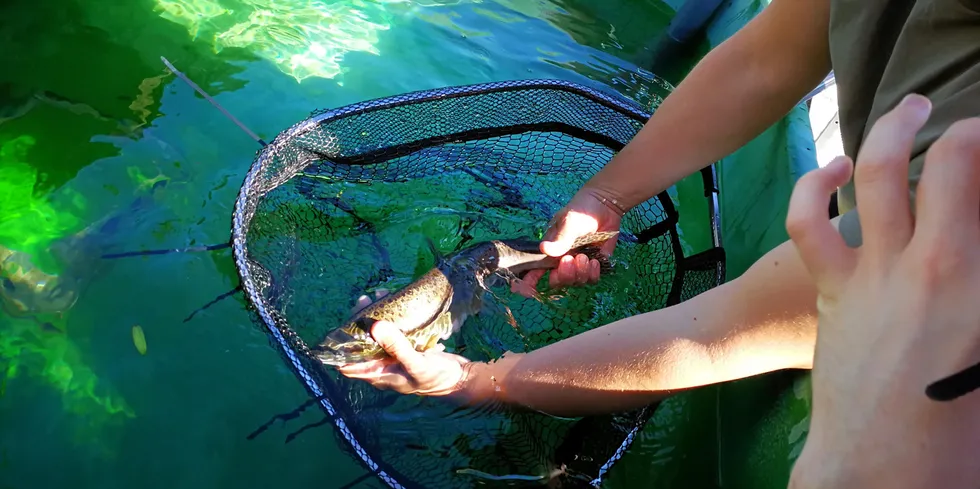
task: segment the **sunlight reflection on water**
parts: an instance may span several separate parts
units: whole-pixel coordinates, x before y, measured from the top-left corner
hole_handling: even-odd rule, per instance
[[[424,1],[386,0],[320,1],[288,0],[284,1],[264,0],[223,0],[157,0],[156,10],[161,17],[185,27],[192,38],[209,37],[215,53],[230,48],[241,48],[273,63],[283,72],[299,82],[312,77],[334,79],[345,72],[343,57],[349,52],[361,52],[378,55],[379,34],[392,28],[393,10],[449,6],[474,0]]]

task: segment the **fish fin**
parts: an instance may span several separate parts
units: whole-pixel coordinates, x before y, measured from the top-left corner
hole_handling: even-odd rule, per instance
[[[441,338],[434,335],[429,337],[427,343],[422,347],[421,351],[426,351],[430,349],[435,347],[439,342]]]
[[[610,239],[616,238],[620,234],[617,230],[612,232],[599,232],[586,234],[576,239],[573,243],[570,249],[570,253],[580,253],[585,255],[590,259],[594,259],[598,261],[600,265],[600,274],[605,274],[611,272],[613,268],[608,256],[603,253],[601,249],[601,245]]]
[[[602,251],[600,247],[592,245],[586,245],[574,251],[586,255],[590,260],[594,259],[598,261],[600,266],[600,274],[603,275],[610,273],[613,269],[613,265],[608,256]]]
[[[441,263],[445,260],[445,256],[436,246],[433,240],[429,237],[425,235],[425,241],[428,248],[430,252],[433,256],[437,265]]]
[[[573,249],[589,245],[602,243],[619,235],[619,231],[613,231],[609,232],[598,232],[586,234],[575,239],[570,248]]]
[[[434,347],[441,341],[450,337],[453,333],[453,323],[451,319],[451,314],[445,313],[437,317],[425,328],[420,329],[407,334],[406,336],[417,351],[424,352]]]
[[[510,307],[498,297],[491,293],[491,299],[485,299],[481,305],[481,314],[488,313],[492,315],[498,315],[502,316],[518,337],[526,349],[530,348],[530,342],[523,329],[518,323]]]
[[[491,289],[507,284],[509,285],[514,278],[520,278],[515,275],[509,274],[514,276],[512,277],[505,275],[509,270],[503,269],[497,273],[489,275],[483,278],[482,286],[486,289]],[[526,275],[526,271],[521,273]]]
[[[454,283],[451,302],[448,307],[448,312],[454,315],[464,314],[468,315],[480,309],[482,303],[484,287],[480,279],[472,275],[467,274],[463,275],[458,275]]]

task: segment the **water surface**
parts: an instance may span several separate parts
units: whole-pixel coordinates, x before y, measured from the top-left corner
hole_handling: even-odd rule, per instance
[[[649,106],[657,101],[651,75],[640,68],[645,44],[665,27],[671,10],[655,1],[617,1],[599,7],[580,0],[404,1],[141,0],[121,3],[7,0],[0,8],[0,50],[4,65],[0,78],[0,254],[6,274],[25,266],[37,272],[5,287],[7,300],[0,325],[0,488],[68,487],[340,487],[364,474],[362,468],[339,450],[329,427],[310,431],[284,446],[282,437],[294,427],[276,427],[252,442],[244,437],[273,413],[289,411],[305,400],[305,392],[246,312],[239,294],[185,321],[190,312],[239,284],[229,252],[177,254],[103,262],[94,258],[103,251],[185,247],[228,241],[232,204],[258,145],[162,66],[159,57],[165,56],[266,141],[315,110],[420,89],[512,79],[559,78],[621,93]],[[706,229],[684,228],[685,245],[697,252],[705,246]],[[142,356],[133,345],[131,330],[136,324],[146,333],[147,352]],[[699,201],[701,188],[681,185],[678,200]],[[312,409],[292,424],[319,420]]]

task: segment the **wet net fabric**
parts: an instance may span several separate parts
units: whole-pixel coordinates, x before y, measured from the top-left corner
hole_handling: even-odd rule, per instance
[[[563,81],[526,81],[451,88],[396,96],[317,113],[282,133],[258,154],[243,184],[234,212],[233,243],[236,262],[250,307],[292,369],[323,408],[343,445],[387,486],[415,488],[522,487],[597,487],[651,415],[651,408],[610,416],[563,419],[532,411],[501,408],[463,409],[445,399],[401,395],[345,378],[308,355],[308,348],[347,317],[357,297],[381,287],[396,291],[435,264],[424,237],[445,253],[489,239],[540,238],[553,214],[640,129],[650,115],[634,103]],[[516,296],[505,286],[490,289],[487,309],[465,323],[459,337],[446,341],[447,350],[481,362],[499,357],[506,351],[530,351],[627,316],[660,308],[699,294],[722,282],[724,257],[720,247],[689,257],[684,255],[677,229],[678,213],[666,192],[626,214],[612,272],[596,285],[555,292],[543,288],[540,301]],[[705,172],[706,196],[713,211],[711,169]],[[713,226],[712,216],[705,215],[704,226]]]

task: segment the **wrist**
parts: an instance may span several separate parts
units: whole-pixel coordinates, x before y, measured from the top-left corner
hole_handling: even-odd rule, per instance
[[[581,189],[579,193],[590,196],[596,199],[615,213],[620,217],[624,216],[628,212],[642,201],[634,202],[623,197],[623,195],[612,186],[606,185],[600,182],[588,181]]]
[[[479,404],[488,393],[476,380],[483,376],[482,371],[486,369],[487,364],[482,362],[468,362],[462,366],[461,376],[453,390],[453,396],[459,398],[467,405]]]
[[[650,152],[638,149],[637,144],[647,144],[638,141],[638,137],[612,159],[584,185],[583,189],[596,195],[600,195],[608,199],[615,199],[622,211],[628,211],[653,197],[672,184],[660,181],[669,177],[661,171],[652,175],[647,175],[652,167],[648,163],[646,155]]]
[[[521,355],[519,354],[508,353],[499,359],[488,363],[482,362],[470,362],[464,365],[462,375],[456,390],[459,396],[469,405],[474,405],[489,402],[507,402],[505,385],[508,373]]]

